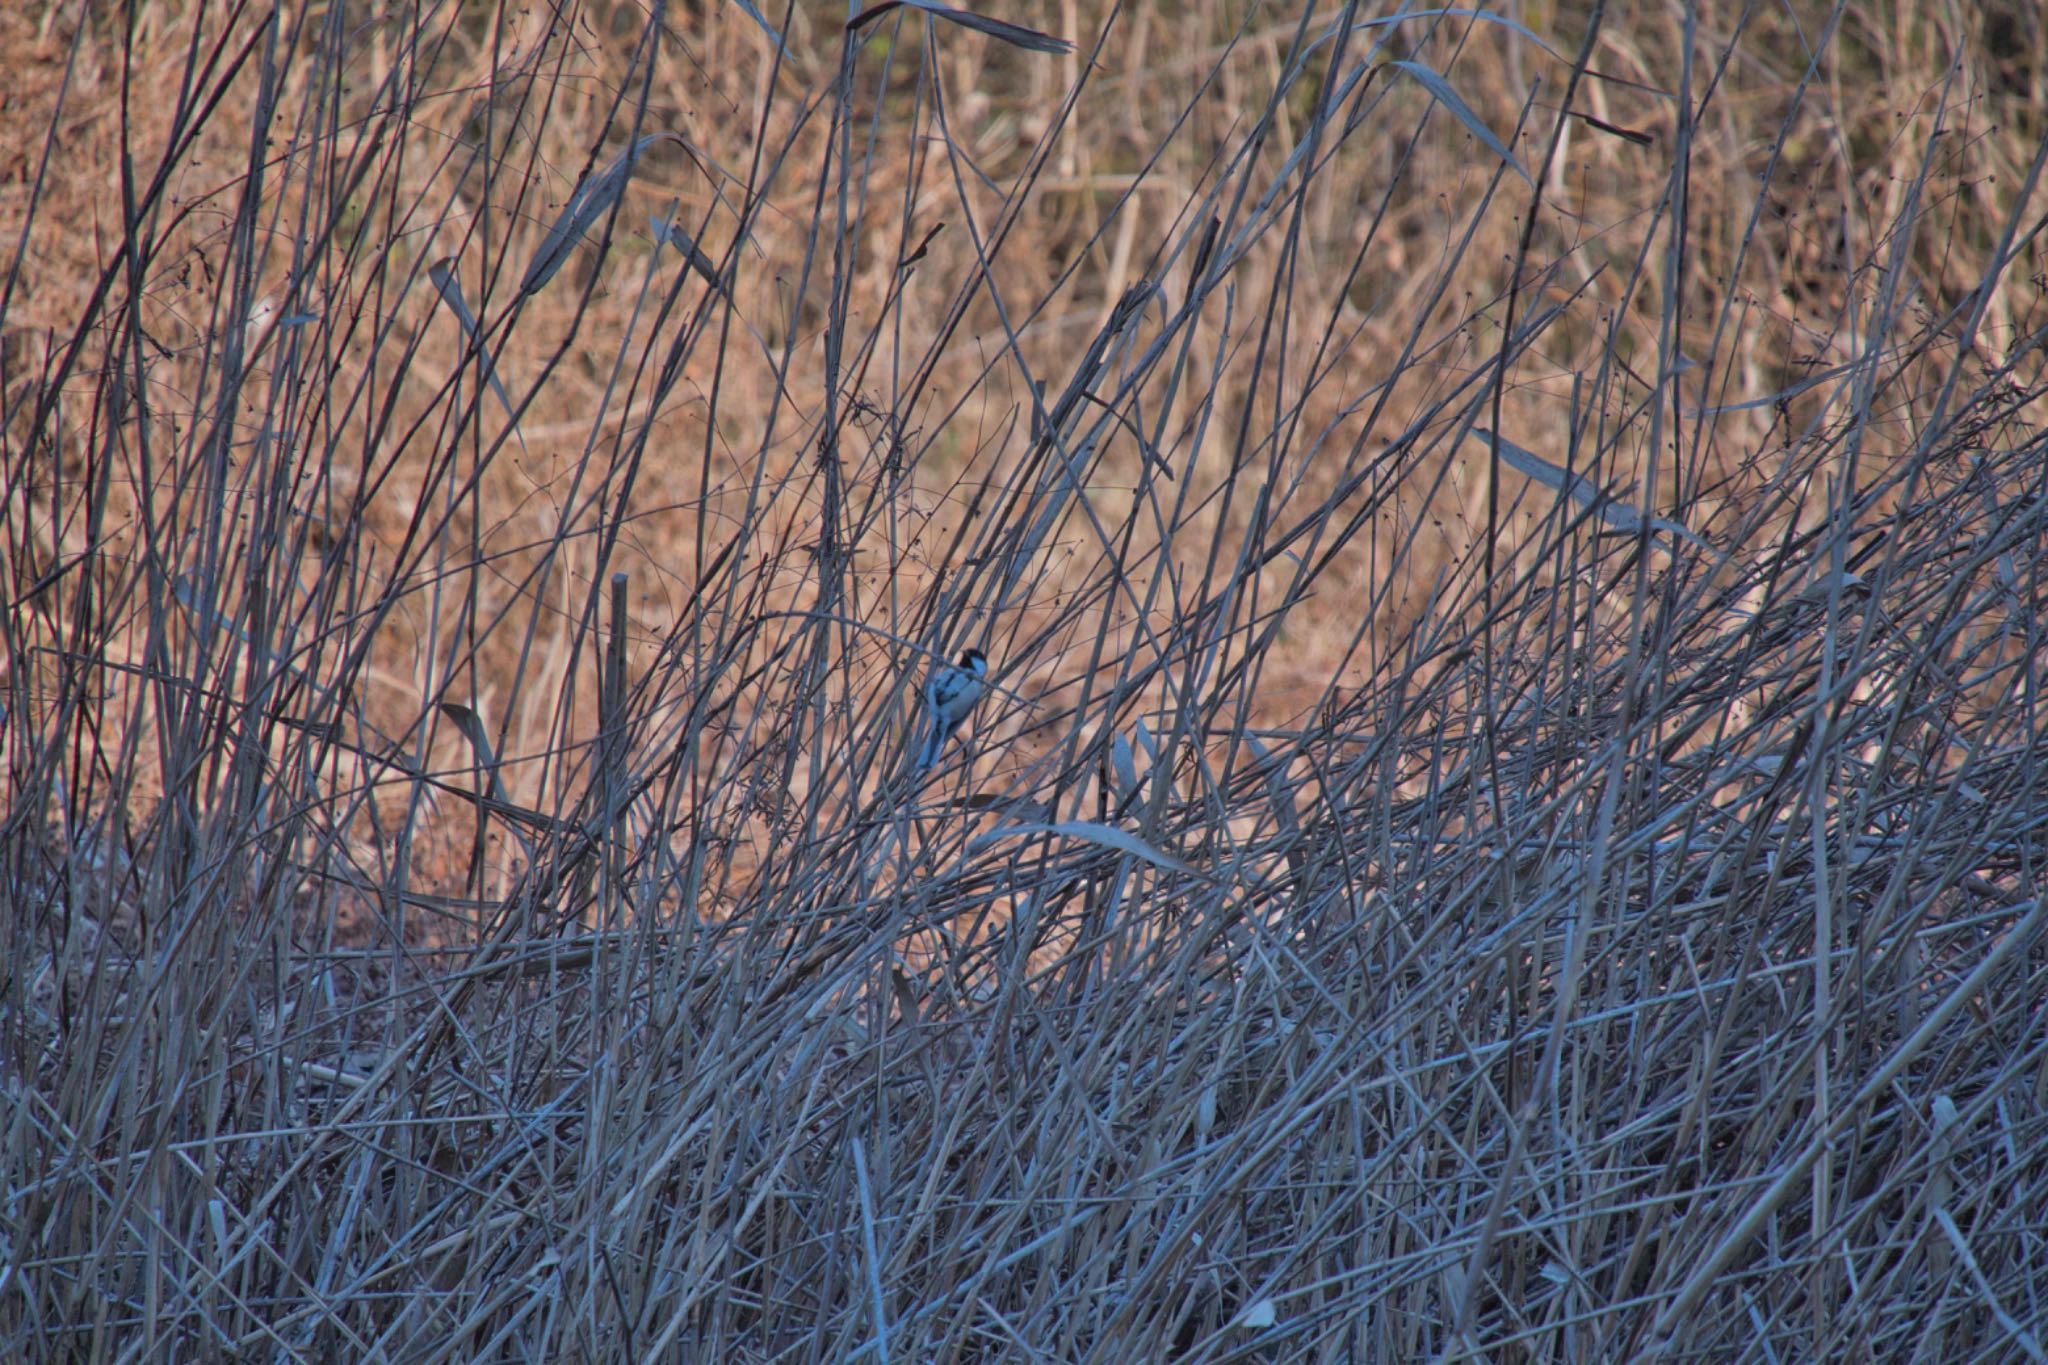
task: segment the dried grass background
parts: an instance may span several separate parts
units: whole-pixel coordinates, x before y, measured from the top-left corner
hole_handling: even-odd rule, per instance
[[[1430,9],[1025,1],[975,11],[613,3],[48,4],[0,12],[0,406],[4,533],[0,1350],[28,1360],[2041,1360],[2048,1340],[2048,786],[2043,786],[2044,36],[2033,5]],[[970,644],[992,657],[992,692],[928,779],[905,770],[922,677]]]

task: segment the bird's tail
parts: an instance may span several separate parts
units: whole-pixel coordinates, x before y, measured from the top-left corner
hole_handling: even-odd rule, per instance
[[[936,716],[930,716],[925,735],[921,741],[913,770],[917,775],[926,772],[937,760],[943,750],[945,736]]]

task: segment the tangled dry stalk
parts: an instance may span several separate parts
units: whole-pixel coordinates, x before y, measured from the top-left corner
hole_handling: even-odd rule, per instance
[[[2039,13],[1992,0],[1963,28],[1905,5],[1377,12],[1354,6],[1019,4],[1004,10],[640,5],[48,3],[0,16],[22,76],[6,116],[0,477],[5,477],[4,1191],[0,1345],[30,1360],[2023,1360],[2048,1347],[2048,971],[2041,679],[2048,518]],[[994,659],[990,697],[928,782],[902,762],[924,670],[971,644]]]

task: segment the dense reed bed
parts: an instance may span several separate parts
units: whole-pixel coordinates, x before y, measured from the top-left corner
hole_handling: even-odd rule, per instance
[[[2048,1337],[2048,1047],[2044,772],[2043,42],[2032,5],[1701,7],[1381,11],[1331,4],[689,7],[619,3],[50,4],[0,15],[20,76],[0,127],[0,449],[4,534],[0,1352],[30,1360],[2041,1360]],[[970,645],[992,658],[989,694],[931,774],[909,770],[923,677]]]

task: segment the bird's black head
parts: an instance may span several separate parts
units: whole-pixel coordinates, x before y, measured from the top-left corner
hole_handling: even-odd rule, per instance
[[[978,676],[985,674],[987,661],[982,651],[974,648],[967,648],[960,657],[959,666],[970,671]]]

